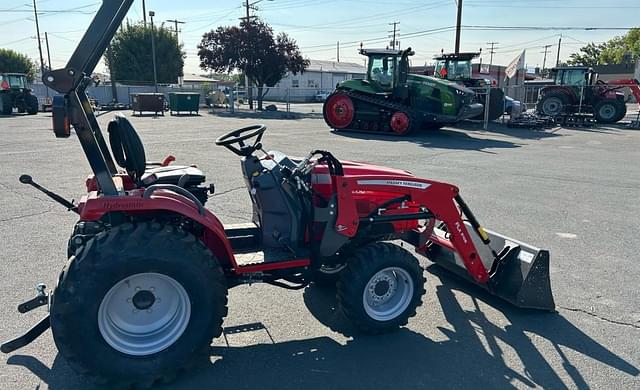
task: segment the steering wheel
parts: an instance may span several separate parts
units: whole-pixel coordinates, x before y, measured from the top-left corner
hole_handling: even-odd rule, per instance
[[[261,148],[260,142],[264,133],[267,128],[265,125],[254,125],[234,130],[233,130],[221,136],[215,141],[216,145],[225,147],[234,153],[240,156],[247,157],[251,155],[256,150]],[[254,138],[253,145],[245,145],[245,141]],[[238,147],[233,145],[238,143]]]

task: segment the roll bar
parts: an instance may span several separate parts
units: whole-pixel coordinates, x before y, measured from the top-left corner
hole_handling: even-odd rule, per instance
[[[117,195],[118,193],[113,177],[117,172],[113,159],[105,141],[85,90],[92,82],[90,77],[113,37],[124,19],[134,0],[103,0],[101,6],[68,62],[65,68],[54,70],[44,73],[42,79],[44,84],[67,97],[69,118],[75,130],[101,190],[107,196]]]

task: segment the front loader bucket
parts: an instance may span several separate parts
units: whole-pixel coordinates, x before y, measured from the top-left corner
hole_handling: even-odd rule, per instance
[[[486,269],[492,271],[488,284],[478,284],[486,290],[518,307],[554,311],[555,305],[550,285],[549,264],[550,255],[548,250],[542,250],[489,230],[485,230],[490,239],[490,248],[486,245],[471,226],[467,224],[468,231]],[[461,258],[451,249],[433,242],[427,254],[429,259],[442,267],[459,275],[472,282],[477,284],[466,270]],[[434,235],[446,239],[448,233],[438,228],[434,228]],[[491,249],[499,255],[495,261]]]

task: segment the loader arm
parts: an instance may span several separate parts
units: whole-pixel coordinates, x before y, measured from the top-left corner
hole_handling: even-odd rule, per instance
[[[456,198],[459,198],[459,189],[453,185],[425,179],[415,178],[398,177],[387,175],[367,175],[365,176],[334,176],[336,187],[338,191],[338,214],[336,222],[336,229],[339,233],[348,237],[356,236],[360,222],[366,222],[366,218],[361,221],[356,212],[356,204],[352,193],[360,191],[389,192],[408,196],[413,202],[422,206],[424,212],[421,216],[426,218],[431,217],[443,222],[450,233],[450,242],[454,250],[461,257],[468,272],[477,283],[486,284],[489,280],[489,272],[482,263],[478,250],[471,239],[471,235],[464,221]],[[484,230],[478,225],[477,229],[479,235],[483,236]],[[432,232],[423,232],[430,237]]]
[[[549,270],[549,251],[541,249],[482,227],[459,194],[459,188],[450,184],[408,176],[383,175],[331,176],[337,193],[337,214],[334,230],[345,237],[355,237],[361,225],[399,221],[418,221],[418,227],[408,232],[400,230],[400,238],[415,247],[416,252],[426,257],[431,261],[482,287],[490,293],[503,299],[518,307],[554,311],[555,305],[551,289]],[[406,204],[396,201],[397,207],[388,209],[386,204],[364,218],[357,214],[355,196],[362,192],[398,195],[394,199],[406,199]]]
[[[619,80],[612,80],[607,82],[607,85],[614,85],[619,87],[613,89],[618,89],[628,87],[635,99],[640,107],[640,81],[633,79],[621,79]]]

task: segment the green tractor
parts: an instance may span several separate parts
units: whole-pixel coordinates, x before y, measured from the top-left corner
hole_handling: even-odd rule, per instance
[[[365,79],[355,79],[343,81],[336,86],[336,90],[325,100],[323,111],[325,121],[332,128],[338,130],[347,130],[404,135],[418,129],[437,128],[480,115],[484,108],[482,104],[475,101],[476,96],[473,91],[455,83],[433,77],[410,74],[408,57],[415,53],[409,48],[405,50],[371,49],[361,49],[360,53],[368,57],[368,67]]]
[[[38,114],[38,100],[36,96],[32,94],[30,89],[27,86],[27,75],[19,73],[0,73],[0,114],[5,115],[11,115],[14,107],[21,113],[26,113],[30,115]]]
[[[444,53],[434,58],[437,62],[434,74],[435,77],[452,81],[473,89],[478,95],[478,102],[486,105],[488,100],[489,108],[488,118],[491,122],[501,117],[505,112],[510,115],[518,115],[524,110],[524,106],[521,102],[506,96],[502,90],[497,88],[489,88],[488,99],[486,89],[491,86],[491,80],[483,78],[474,78],[472,70],[473,65],[472,60],[480,56],[480,52],[465,52],[463,53]],[[484,113],[475,118],[480,120],[484,119]]]

